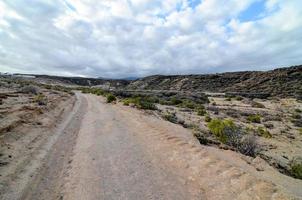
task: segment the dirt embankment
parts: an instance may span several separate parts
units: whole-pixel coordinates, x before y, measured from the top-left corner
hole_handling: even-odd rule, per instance
[[[1,100],[0,111],[0,193],[1,199],[17,199],[37,171],[41,166],[41,161],[47,153],[51,143],[55,137],[54,131],[61,122],[64,117],[72,108],[75,102],[75,97],[67,93],[58,91],[41,88],[31,85],[24,85],[1,79],[0,82],[0,98]]]

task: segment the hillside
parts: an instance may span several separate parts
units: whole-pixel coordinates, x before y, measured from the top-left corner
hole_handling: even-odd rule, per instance
[[[129,84],[130,82],[129,80],[117,79],[96,78],[76,77],[53,76],[49,75],[26,74],[16,74],[12,75],[9,75],[14,78],[29,79],[33,80],[37,82],[48,84],[56,84],[61,85],[59,84],[67,85],[76,86],[74,85],[81,86],[95,86],[99,85],[116,88],[123,88]]]
[[[244,96],[255,95],[266,97],[267,96],[278,96],[283,97],[287,96],[296,97],[301,99],[302,93],[302,65],[285,68],[281,68],[265,72],[257,71],[232,72],[217,74],[195,75],[169,75],[171,76],[156,75],[147,77],[131,82],[127,87],[127,89],[142,90],[171,90],[197,92],[222,92],[239,93]]]

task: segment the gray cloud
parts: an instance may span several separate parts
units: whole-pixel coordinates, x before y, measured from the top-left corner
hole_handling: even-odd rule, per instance
[[[204,0],[193,8],[189,6],[189,0],[169,0],[165,1],[149,0],[106,0],[102,1],[92,0],[87,1],[81,0],[30,0],[26,1],[16,0],[3,0],[0,4],[0,71],[5,71],[35,73],[44,73],[60,75],[75,75],[112,77],[143,76],[153,74],[160,74],[203,73],[242,70],[262,70],[280,66],[288,66],[302,63],[302,51],[300,47],[302,40],[302,9],[299,0],[284,1],[280,0],[266,0],[265,9],[257,19],[249,21],[241,21],[239,15],[245,11],[251,5],[258,0],[231,1]]]

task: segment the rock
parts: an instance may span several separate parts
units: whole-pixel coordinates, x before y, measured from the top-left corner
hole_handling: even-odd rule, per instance
[[[257,156],[254,160],[253,158],[252,164],[251,162],[252,166],[253,166],[255,167],[257,171],[264,171],[265,169],[266,162],[261,158]]]

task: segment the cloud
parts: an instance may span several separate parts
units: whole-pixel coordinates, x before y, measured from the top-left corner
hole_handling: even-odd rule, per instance
[[[115,77],[142,76],[153,74],[162,74],[203,73],[242,70],[262,70],[280,66],[288,66],[302,63],[302,51],[299,47],[302,42],[302,8],[299,0],[290,0],[286,1],[276,0],[231,0],[227,1],[213,0],[168,0],[164,1],[152,0],[49,0],[42,1],[35,0],[2,0],[0,4],[0,71],[24,72],[29,73],[44,73],[62,75],[73,75]],[[254,5],[260,6],[261,10],[253,11]],[[253,13],[258,16],[249,16]]]

